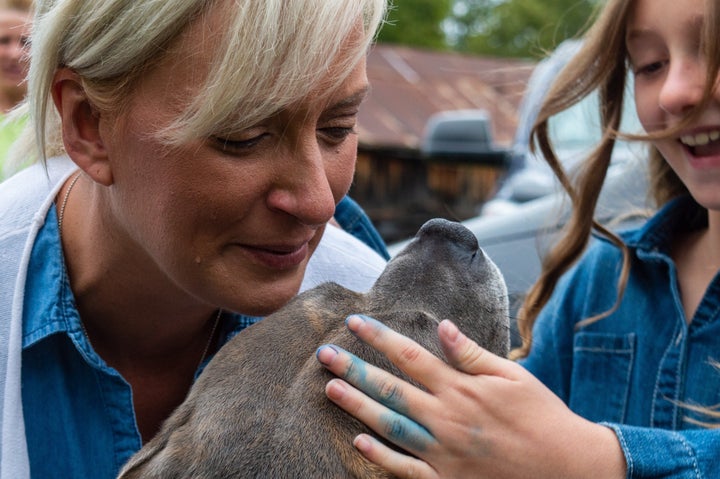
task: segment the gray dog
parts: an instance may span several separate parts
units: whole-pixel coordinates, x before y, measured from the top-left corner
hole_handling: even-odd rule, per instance
[[[508,306],[504,281],[496,266],[478,247],[477,240],[471,232],[457,223],[436,219],[426,223],[411,243],[387,265],[386,269],[367,294],[356,293],[332,283],[325,284],[299,295],[282,309],[242,332],[221,348],[194,385],[185,401],[164,424],[160,432],[127,463],[120,475],[121,479],[140,478],[362,478],[390,476],[364,459],[352,446],[352,439],[361,432],[370,432],[366,427],[332,404],[324,395],[324,386],[331,376],[315,359],[316,349],[322,344],[333,343],[380,367],[403,376],[386,358],[354,337],[344,325],[344,318],[354,313],[366,314],[412,338],[442,358],[436,328],[439,320],[451,318],[464,333],[494,353],[506,357],[509,347]]]

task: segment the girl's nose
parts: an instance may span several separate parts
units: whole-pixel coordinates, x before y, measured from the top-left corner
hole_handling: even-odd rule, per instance
[[[668,72],[660,92],[659,100],[660,106],[665,112],[678,117],[682,116],[701,101],[706,79],[706,67],[696,60],[685,59],[680,61],[671,62]]]

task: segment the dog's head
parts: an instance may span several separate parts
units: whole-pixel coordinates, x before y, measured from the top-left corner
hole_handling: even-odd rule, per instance
[[[433,219],[424,224],[412,242],[393,258],[368,294],[371,304],[383,304],[387,310],[410,310],[421,311],[439,320],[450,319],[466,334],[476,332],[479,324],[492,329],[470,335],[474,340],[501,346],[499,352],[509,348],[507,289],[502,275],[497,267],[479,246],[474,234],[459,223],[438,219]]]

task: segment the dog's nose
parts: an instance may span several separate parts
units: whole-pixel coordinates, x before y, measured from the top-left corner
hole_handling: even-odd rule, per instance
[[[427,221],[417,233],[417,238],[430,237],[436,237],[451,241],[460,246],[473,251],[478,249],[479,245],[476,237],[472,232],[460,223],[438,218]]]

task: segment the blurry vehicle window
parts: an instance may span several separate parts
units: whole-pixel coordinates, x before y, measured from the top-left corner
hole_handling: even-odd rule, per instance
[[[480,213],[484,215],[500,215],[513,210],[521,204],[559,191],[560,187],[552,171],[543,158],[532,154],[529,149],[530,133],[543,100],[556,76],[578,50],[580,43],[576,40],[569,40],[562,43],[553,54],[539,63],[531,76],[520,108],[518,125],[512,148],[511,165],[496,194],[481,207]],[[551,137],[558,158],[568,173],[572,174],[573,169],[584,159],[601,138],[597,93],[587,97],[577,104],[552,118],[549,123]],[[636,144],[618,140],[614,150],[612,162],[613,167],[644,154]],[[632,101],[626,101],[621,126],[625,132],[642,132]],[[627,96],[633,95],[631,81]]]

